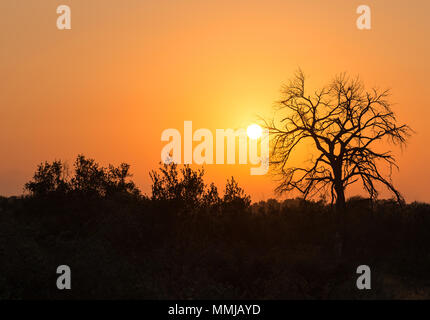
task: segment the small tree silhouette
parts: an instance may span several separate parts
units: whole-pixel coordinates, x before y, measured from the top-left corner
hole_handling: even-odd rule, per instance
[[[106,169],[105,192],[107,196],[113,195],[124,194],[131,194],[137,196],[140,194],[140,190],[136,186],[134,182],[130,178],[133,176],[130,172],[130,165],[126,163],[122,163],[117,167],[111,165]]]
[[[327,191],[331,194],[331,202],[335,201],[339,213],[345,211],[345,188],[360,179],[364,188],[373,200],[378,194],[376,183],[382,183],[394,194],[398,201],[402,201],[402,197],[391,182],[391,169],[397,166],[391,151],[378,152],[377,142],[386,139],[396,145],[404,145],[411,131],[407,125],[399,125],[387,99],[389,92],[376,90],[366,91],[359,79],[351,79],[344,74],[338,76],[327,86],[315,92],[311,98],[305,91],[305,76],[300,69],[289,84],[283,87],[284,98],[277,105],[279,120],[277,124],[274,119],[266,123],[272,139],[271,163],[275,173],[280,176],[280,183],[276,190],[282,192],[297,190],[303,194],[304,198]],[[315,155],[309,166],[297,167],[291,166],[289,160],[293,152],[306,141],[311,141]],[[379,169],[386,164],[390,170],[388,176],[384,176]]]
[[[51,163],[46,162],[39,165],[34,175],[32,180],[25,184],[24,188],[30,192],[33,196],[42,196],[54,194],[66,194],[70,193],[79,194],[84,196],[111,197],[115,195],[125,195],[140,196],[140,191],[131,179],[130,164],[122,163],[117,167],[110,165],[106,168],[101,166],[93,159],[89,159],[82,155],[78,155],[74,164],[74,174],[70,179],[65,164],[60,161],[55,161]]]
[[[105,169],[98,164],[94,159],[89,159],[81,154],[77,156],[74,164],[75,174],[71,181],[72,186],[74,191],[87,195],[96,195],[103,196],[105,195],[106,177]]]
[[[152,181],[152,199],[155,200],[176,202],[186,211],[193,210],[202,205],[205,192],[205,185],[203,179],[204,169],[196,170],[191,169],[189,165],[186,165],[178,170],[178,166],[174,163],[169,164],[164,164],[158,168],[159,172],[153,169],[150,173],[150,177]]]
[[[204,195],[203,196],[203,202],[205,207],[216,207],[220,205],[221,200],[219,196],[218,190],[214,183],[211,183],[207,189],[206,190]]]
[[[230,208],[237,209],[237,210],[244,209],[249,207],[251,202],[250,196],[246,194],[244,190],[240,187],[232,175],[231,180],[227,180],[223,199],[224,205]]]
[[[63,162],[59,161],[55,161],[51,163],[47,162],[39,164],[35,173],[34,172],[33,180],[25,184],[24,189],[28,191],[32,194],[36,196],[45,196],[56,193],[67,193],[70,189],[70,185],[68,181],[68,177],[67,173],[66,166]]]

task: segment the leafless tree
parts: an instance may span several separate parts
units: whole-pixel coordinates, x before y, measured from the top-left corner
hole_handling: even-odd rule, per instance
[[[379,151],[382,147],[387,148],[386,144],[378,143],[387,139],[395,145],[404,145],[412,130],[405,124],[399,125],[388,101],[389,91],[374,89],[367,91],[358,77],[353,79],[344,74],[339,75],[328,85],[317,91],[311,96],[305,92],[305,76],[300,69],[289,83],[282,88],[283,98],[276,105],[276,117],[270,121],[266,121],[266,126],[269,130],[272,142],[271,161],[273,171],[281,179],[276,191],[281,193],[297,189],[306,198],[321,193],[330,193],[332,203],[336,200],[336,208],[342,213],[345,209],[345,188],[360,179],[370,198],[375,199],[378,195],[377,184],[383,184],[392,192],[398,201],[403,200],[401,195],[394,186],[391,179],[392,168],[397,168],[395,159],[391,151]],[[292,154],[302,144],[306,144],[308,140],[314,151],[310,164],[297,167],[290,165]],[[383,175],[384,168],[390,169]]]

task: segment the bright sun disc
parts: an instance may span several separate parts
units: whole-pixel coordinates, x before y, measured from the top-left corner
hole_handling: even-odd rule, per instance
[[[261,137],[262,133],[262,129],[259,125],[255,124],[252,124],[247,127],[247,135],[252,139],[257,139]]]

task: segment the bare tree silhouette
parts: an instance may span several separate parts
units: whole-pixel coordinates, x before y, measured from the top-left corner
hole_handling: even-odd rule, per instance
[[[310,96],[305,92],[305,76],[300,69],[289,84],[283,87],[282,92],[284,96],[276,105],[280,120],[265,121],[272,139],[271,160],[273,171],[281,179],[276,190],[281,193],[288,191],[297,190],[303,194],[304,198],[313,196],[322,192],[330,194],[332,203],[336,201],[337,212],[345,212],[345,188],[360,179],[370,198],[375,199],[378,195],[377,184],[382,183],[393,193],[399,202],[403,200],[401,195],[394,186],[391,179],[392,168],[397,166],[392,151],[378,151],[381,146],[378,142],[387,139],[395,145],[404,145],[412,130],[405,124],[399,125],[388,101],[389,91],[373,89],[367,92],[359,78],[351,79],[345,74],[339,75],[329,84]],[[290,166],[291,155],[302,144],[306,144],[306,140],[310,142],[315,152],[308,166],[298,167]],[[383,175],[384,162],[389,169],[389,173]]]

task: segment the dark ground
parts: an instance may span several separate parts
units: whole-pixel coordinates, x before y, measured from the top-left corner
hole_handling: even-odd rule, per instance
[[[347,223],[347,237],[342,257],[338,257],[339,243],[336,232],[334,215],[330,207],[321,203],[289,200],[282,203],[272,200],[247,207],[221,204],[216,207],[181,210],[186,207],[179,201],[157,201],[144,198],[105,198],[65,195],[46,197],[0,198],[0,299],[129,299],[394,299],[430,298],[430,205],[414,203],[402,207],[391,201],[379,201],[372,208],[366,200],[354,199],[348,202]],[[72,290],[59,291],[56,287],[56,267],[63,264],[70,266],[72,271]],[[357,278],[356,267],[363,264],[370,265],[372,272],[372,290],[357,290],[355,283]]]

